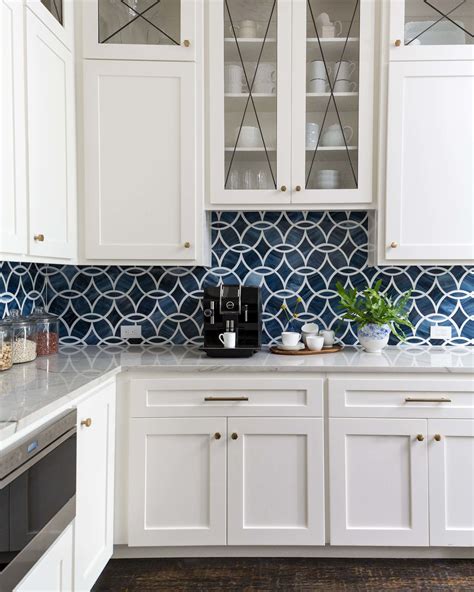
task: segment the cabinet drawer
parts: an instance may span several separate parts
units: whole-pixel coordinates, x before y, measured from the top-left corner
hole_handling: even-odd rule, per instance
[[[130,382],[130,403],[131,417],[222,416],[296,416],[323,416],[323,393],[324,383],[322,378],[307,379],[303,380],[279,376],[278,378],[262,377],[241,378],[235,375],[214,376],[188,378],[163,376],[163,378],[132,378]]]
[[[410,376],[388,378],[370,377],[349,377],[328,379],[329,413],[331,417],[362,417],[439,418],[469,418],[474,416],[474,383],[472,378],[440,378],[432,376],[425,378],[417,378]]]

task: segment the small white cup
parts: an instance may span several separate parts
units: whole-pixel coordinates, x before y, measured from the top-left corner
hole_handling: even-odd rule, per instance
[[[324,339],[322,336],[312,335],[308,335],[306,338],[306,344],[308,348],[309,349],[313,351],[321,351],[323,347],[324,343]]]
[[[229,64],[225,66],[224,78],[225,92],[227,93],[238,94],[242,93],[243,72],[243,68],[239,65],[233,64]]]
[[[320,128],[319,124],[312,122],[307,122],[306,125],[306,149],[315,149],[318,141]]]
[[[335,341],[335,332],[332,330],[321,330],[319,334],[324,340],[324,346],[333,346]]]
[[[353,92],[355,91],[357,87],[357,83],[353,81],[345,80],[339,80],[335,82],[333,89],[334,92]]]
[[[337,80],[343,79],[348,81],[356,69],[356,63],[349,61],[341,61],[335,63],[333,73],[335,79],[337,75]]]
[[[227,348],[235,348],[236,346],[236,336],[235,332],[227,332],[219,334],[219,339],[226,349]]]
[[[308,76],[310,80],[318,78],[327,79],[329,74],[331,77],[332,68],[330,64],[326,64],[323,60],[314,60],[309,62],[308,69]]]
[[[308,92],[313,93],[326,93],[328,90],[328,85],[327,80],[318,78],[309,81],[308,86]]]
[[[242,126],[240,129],[240,133],[238,145],[241,147],[259,147],[261,144],[261,138],[258,127],[252,126]],[[239,128],[236,128],[236,138],[239,133]]]
[[[295,346],[299,343],[300,339],[300,334],[296,332],[282,332],[281,337],[283,345],[288,346]]]

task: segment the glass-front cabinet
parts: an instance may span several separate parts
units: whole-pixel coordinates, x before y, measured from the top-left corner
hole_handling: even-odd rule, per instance
[[[85,58],[136,59],[144,59],[170,61],[191,61],[195,59],[197,5],[201,0],[85,0],[83,10],[84,52]]]
[[[474,0],[390,0],[390,58],[395,61],[418,60],[443,60],[474,59]]]
[[[370,205],[372,198],[373,74],[374,52],[374,5],[372,0],[242,0],[214,0],[209,6],[209,124],[210,128],[209,189],[211,205],[240,205],[248,207],[296,205],[323,206],[350,204]]]
[[[26,0],[26,4],[31,10],[60,40],[69,50],[72,50],[74,37],[74,9],[73,0]]]

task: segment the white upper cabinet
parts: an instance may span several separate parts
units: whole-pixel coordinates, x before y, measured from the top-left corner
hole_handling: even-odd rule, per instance
[[[26,0],[26,4],[36,15],[66,47],[72,51],[74,42],[74,11],[73,0]]]
[[[27,41],[26,45],[27,61],[28,166],[29,178],[29,254],[41,257],[66,259],[73,257],[76,250],[76,165],[75,132],[74,67],[73,55],[53,33],[28,9],[26,17]]]
[[[27,249],[27,185],[25,131],[24,59],[24,34],[23,5],[16,0],[0,0],[1,50],[1,86],[2,90],[1,107],[1,139],[2,145],[0,167],[1,186],[0,199],[0,253],[25,253]]]
[[[321,208],[354,204],[370,205],[372,200],[373,75],[374,51],[374,4],[369,0],[346,0],[332,4],[318,0],[310,5],[303,0],[267,0],[257,3],[251,0],[216,0],[209,5],[209,161],[208,176],[211,207],[240,206],[245,209],[280,208],[290,205]]]
[[[458,60],[474,58],[474,0],[405,0],[390,0],[389,4],[390,16],[390,32],[388,41],[390,45],[390,59],[395,61],[420,60]]]
[[[470,262],[474,257],[474,63],[470,61],[390,62],[389,69],[387,142],[386,147],[385,231],[381,233],[380,257],[387,262],[430,262]]]
[[[196,19],[200,0],[84,0],[83,16],[84,46],[84,57],[89,58],[183,61],[193,61],[196,57]]]
[[[195,65],[191,63],[99,60],[86,60],[84,64],[84,131],[85,191],[85,251],[87,259],[194,262],[198,256],[198,217],[197,140]]]

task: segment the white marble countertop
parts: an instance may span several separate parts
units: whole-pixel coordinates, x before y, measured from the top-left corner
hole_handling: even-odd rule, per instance
[[[221,359],[209,358],[195,347],[184,347],[138,346],[124,347],[110,346],[105,348],[90,346],[85,348],[63,347],[58,355],[38,358],[33,362],[16,366],[0,375],[0,444],[12,435],[69,402],[72,406],[75,399],[97,385],[124,370],[159,369],[164,371],[243,372],[299,372],[316,373],[363,372],[385,373],[390,372],[409,372],[469,374],[474,372],[474,348],[464,347],[425,347],[403,346],[386,348],[381,354],[368,354],[356,348],[346,348],[339,353],[310,356],[281,356],[262,351],[247,359]]]

